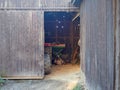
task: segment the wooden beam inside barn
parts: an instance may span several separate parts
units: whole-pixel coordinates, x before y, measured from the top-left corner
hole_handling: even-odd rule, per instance
[[[80,17],[80,13],[75,14],[77,15],[71,20],[73,21],[79,17]]]

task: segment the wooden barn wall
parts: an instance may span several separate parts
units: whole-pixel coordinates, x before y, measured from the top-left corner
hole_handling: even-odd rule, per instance
[[[80,13],[81,17],[80,24],[81,22],[81,36],[80,34],[81,40],[81,67],[85,74],[86,78],[87,85],[89,89],[90,90],[113,90],[114,80],[114,33],[113,14],[113,0],[83,0],[81,7]]]
[[[0,14],[0,76],[8,77],[9,78],[17,78],[21,79],[26,78],[42,78],[44,75],[44,28],[44,13],[41,11],[2,11],[1,9]]]
[[[32,8],[47,7],[66,7],[71,6],[70,2],[72,1],[70,0],[0,0],[0,7],[3,8]]]
[[[115,30],[116,30],[115,33],[115,44],[116,48],[115,52],[116,50],[115,57],[115,90],[120,90],[120,1],[119,0],[115,0],[116,2],[114,4],[115,8],[114,6],[115,16],[115,27],[116,25]]]

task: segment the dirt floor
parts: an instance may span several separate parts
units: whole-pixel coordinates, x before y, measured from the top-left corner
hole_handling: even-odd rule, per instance
[[[14,80],[6,81],[5,85],[2,86],[0,90],[84,90],[84,79],[80,73],[80,66],[78,65],[67,64],[65,65],[60,65],[60,66],[58,65],[52,66],[52,73],[48,75],[45,76],[44,80]]]

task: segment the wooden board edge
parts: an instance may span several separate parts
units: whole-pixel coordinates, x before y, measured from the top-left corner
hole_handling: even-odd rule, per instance
[[[44,77],[40,76],[3,76],[2,79],[15,80],[19,80],[26,79],[24,80],[34,79],[35,80],[40,79],[44,79]]]

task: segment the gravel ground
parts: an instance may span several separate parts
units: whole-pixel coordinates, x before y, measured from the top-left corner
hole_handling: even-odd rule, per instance
[[[0,90],[85,90],[84,88],[85,84],[84,81],[84,77],[80,72],[80,68],[79,68],[80,66],[79,65],[75,65],[67,64],[68,65],[63,65],[59,66],[57,65],[52,67],[52,73],[46,76],[45,76],[44,80],[10,80],[6,81],[6,83],[2,86]]]

